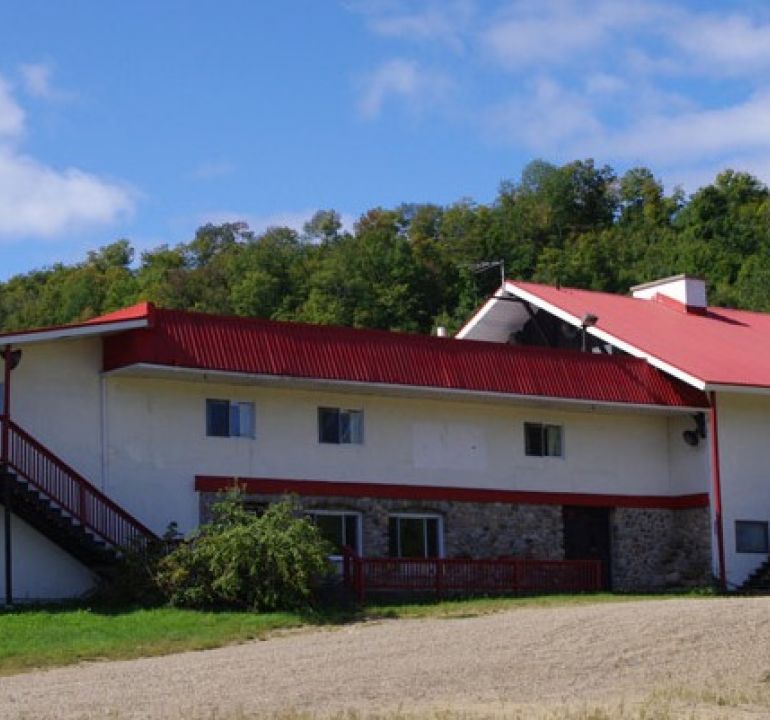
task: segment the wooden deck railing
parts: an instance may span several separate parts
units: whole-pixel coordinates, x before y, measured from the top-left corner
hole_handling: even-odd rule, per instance
[[[378,558],[360,557],[350,549],[345,549],[343,556],[343,574],[346,585],[351,588],[360,603],[369,592],[401,592],[434,593],[439,597],[446,595],[461,595],[485,593],[498,594],[573,593],[599,591],[602,586],[600,560],[538,560],[519,558],[483,559],[459,558]]]
[[[157,537],[152,531],[114,502],[14,422],[6,420],[8,427],[8,465],[28,483],[101,539],[118,548],[141,548]]]

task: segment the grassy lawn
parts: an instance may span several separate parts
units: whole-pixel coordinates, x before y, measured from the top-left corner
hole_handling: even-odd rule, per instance
[[[107,613],[86,609],[26,610],[0,613],[0,675],[12,674],[35,668],[70,664],[85,660],[106,659],[124,659],[211,648],[261,637],[277,629],[297,627],[306,622],[300,615],[287,613],[254,614],[250,613],[211,613],[164,608]]]
[[[523,598],[482,598],[437,602],[423,602],[404,604],[372,604],[355,613],[304,615],[293,613],[213,613],[166,608],[107,612],[84,608],[23,609],[15,611],[0,612],[0,676],[39,668],[70,664],[85,660],[126,659],[205,649],[261,638],[277,630],[317,624],[341,623],[379,618],[450,618],[469,617],[518,608],[541,607],[659,599],[677,596],[643,595],[560,595]]]

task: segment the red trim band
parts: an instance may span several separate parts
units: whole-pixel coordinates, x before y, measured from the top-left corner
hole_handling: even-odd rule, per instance
[[[707,507],[709,503],[708,493],[673,496],[623,495],[605,494],[538,492],[396,484],[262,478],[247,478],[227,476],[195,476],[195,490],[199,492],[215,492],[231,489],[237,484],[250,494],[293,494],[309,496],[356,497],[434,501],[523,504],[572,505],[600,507],[656,508],[673,509]]]

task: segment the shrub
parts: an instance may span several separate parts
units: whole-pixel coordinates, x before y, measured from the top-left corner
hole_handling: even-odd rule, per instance
[[[215,505],[213,521],[200,527],[188,542],[184,543],[160,561],[157,574],[157,583],[172,605],[197,608],[221,608],[269,611],[306,608],[311,604],[314,583],[330,572],[328,557],[330,549],[312,522],[300,516],[292,502],[288,501],[273,504],[260,516],[247,512],[236,497],[231,495]]]
[[[171,523],[162,537],[154,541],[121,547],[119,557],[115,564],[110,567],[95,590],[89,595],[89,600],[96,605],[119,608],[130,606],[152,607],[162,605],[165,601],[164,594],[158,584],[157,574],[159,562],[181,538],[175,523]]]

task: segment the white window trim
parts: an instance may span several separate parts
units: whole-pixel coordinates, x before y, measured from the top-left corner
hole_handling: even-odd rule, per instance
[[[425,519],[436,519],[438,532],[438,558],[444,558],[444,519],[442,515],[435,513],[403,512],[388,513],[388,518]],[[424,541],[427,548],[427,537],[424,537]],[[425,526],[424,533],[426,532],[427,526]],[[399,553],[398,558],[402,557]],[[400,537],[399,539],[399,547],[400,545]]]
[[[523,422],[522,429],[524,444],[524,457],[544,460],[549,459],[565,459],[566,453],[564,423],[527,420]],[[538,455],[532,455],[527,453],[526,449],[527,445],[526,430],[526,425],[539,425],[543,428],[548,427],[558,427],[560,430],[560,443],[561,453],[558,455],[550,455],[546,454]]]
[[[315,515],[338,516],[352,515],[357,517],[356,534],[356,546],[354,550],[359,557],[363,556],[363,513],[360,511],[323,508],[325,509],[316,509],[310,508],[306,510],[308,515]],[[328,556],[331,561],[341,561],[343,556],[333,554]]]

